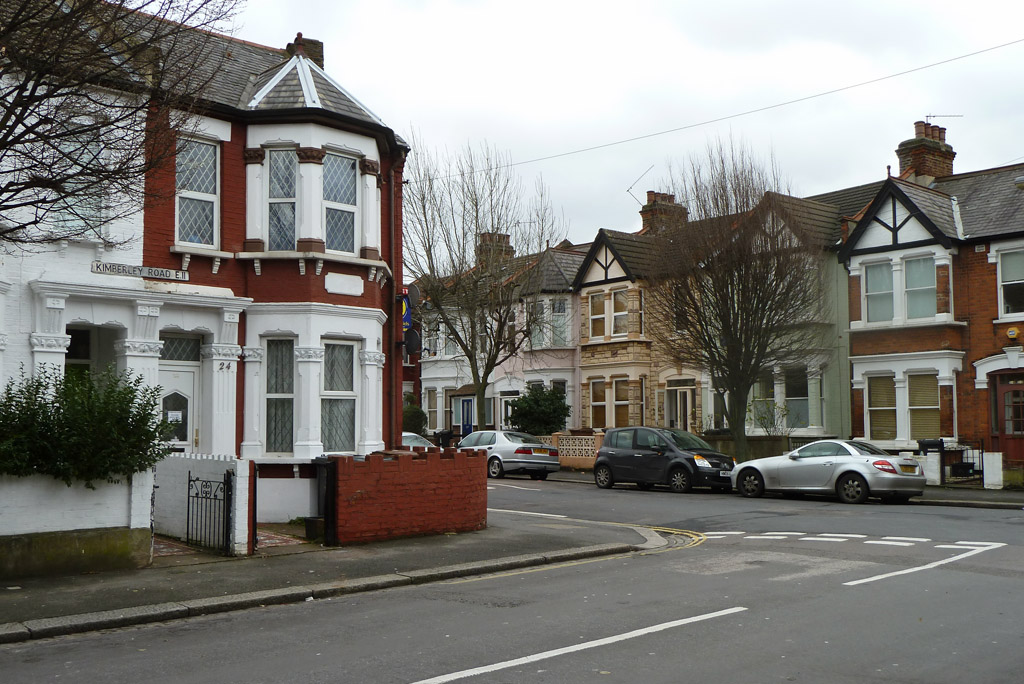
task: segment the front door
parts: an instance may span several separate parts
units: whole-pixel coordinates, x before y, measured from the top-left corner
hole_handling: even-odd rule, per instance
[[[199,368],[168,366],[162,365],[159,374],[161,389],[161,407],[162,417],[174,427],[169,442],[173,451],[182,452],[194,452],[198,447],[199,433],[196,419],[199,414],[197,403],[199,396]]]
[[[691,400],[693,390],[689,389],[670,388],[666,390],[666,401],[665,426],[671,428],[677,428],[685,430],[690,430],[689,418],[691,409],[692,399]]]
[[[462,420],[461,427],[461,434],[464,436],[469,434],[473,431],[474,417],[474,413],[473,406],[474,402],[472,398],[465,398],[460,400],[461,402],[461,416]]]
[[[998,436],[998,447],[1009,460],[1024,460],[1024,374],[1015,373],[990,376],[990,386],[995,386],[995,422],[994,431]]]

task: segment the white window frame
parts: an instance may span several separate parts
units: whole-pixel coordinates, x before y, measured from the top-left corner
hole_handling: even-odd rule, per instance
[[[528,315],[530,322],[530,349],[539,349],[549,346],[547,331],[546,302],[542,299],[538,299],[527,303]]]
[[[900,386],[893,374],[879,374],[877,375],[864,375],[864,397],[863,402],[866,422],[865,433],[867,439],[876,442],[889,442],[899,438],[899,424]],[[870,386],[872,380],[888,380],[894,383],[894,398],[892,406],[871,407],[871,399]],[[883,412],[891,412],[894,417],[893,438],[889,439],[873,436],[873,412]]]
[[[611,422],[613,427],[629,427],[628,413],[630,404],[629,393],[629,378],[616,378],[611,381],[612,389],[612,404]],[[618,414],[618,409],[622,406],[626,406],[626,417],[624,425],[619,425]],[[618,387],[625,385],[625,400],[618,400]]]
[[[607,319],[607,304],[604,292],[589,294],[589,316],[588,337],[591,339],[603,339],[607,336],[609,331]],[[595,335],[594,330],[595,322],[601,320],[602,331],[600,335]],[[601,301],[601,311],[598,315],[594,313],[594,300]]]
[[[863,271],[864,275],[862,288],[864,305],[863,312],[863,321],[868,324],[891,324],[897,319],[896,308],[896,285],[897,279],[893,262],[889,260],[864,264]],[[888,267],[890,284],[888,290],[880,290],[873,292],[868,291],[869,271],[881,267]],[[872,297],[881,299],[888,295],[891,314],[888,318],[881,318],[871,321],[871,305]]]
[[[569,327],[569,314],[570,308],[568,299],[563,297],[551,298],[550,304],[551,316],[551,347],[564,347],[569,346],[570,342]],[[561,307],[562,311],[556,311],[556,305]]]
[[[327,364],[327,357],[332,348],[346,347],[351,349],[352,357],[352,368],[351,389],[347,390],[341,389],[327,388],[327,379],[326,368],[321,373],[320,397],[322,406],[325,402],[334,401],[351,401],[353,406],[352,415],[352,443],[351,448],[335,448],[331,445],[324,444],[324,450],[333,453],[344,453],[355,452],[358,440],[359,412],[358,389],[359,371],[358,367],[359,353],[359,344],[353,341],[335,340],[324,340],[324,364]],[[321,410],[321,423],[326,423],[328,417],[326,412]],[[321,425],[321,435],[326,435],[326,427]]]
[[[1024,283],[1024,279],[1008,281],[1004,281],[1004,271],[1003,258],[1009,254],[1021,254],[1024,250],[1018,249],[1012,250],[1003,250],[998,253],[998,267],[997,284],[999,308],[999,318],[1009,320],[1024,318],[1024,310],[1013,312],[1006,312],[1006,298],[1004,292],[1004,288],[1007,284],[1012,285]]]
[[[628,289],[619,289],[611,291],[611,311],[608,312],[610,325],[611,337],[623,337],[627,336],[629,331],[628,318],[629,309],[628,308]],[[621,295],[622,296],[625,308],[620,313],[615,310],[616,298]],[[623,321],[622,332],[616,332],[616,323],[621,320]]]
[[[608,383],[603,379],[590,380],[590,413],[591,427],[594,429],[602,429],[610,427],[608,417],[608,394],[609,390]],[[604,417],[603,424],[599,426],[595,424],[594,417],[594,409],[599,406],[604,410]],[[603,392],[603,401],[598,402],[594,400],[594,388],[596,384],[601,384]]]
[[[882,256],[871,254],[854,256],[850,261],[849,272],[851,276],[860,278],[860,292],[861,312],[860,319],[850,321],[851,329],[885,328],[928,325],[953,321],[952,278],[952,254],[939,245],[932,245],[922,248],[915,248],[911,250],[890,252]],[[935,271],[934,285],[936,301],[936,313],[932,316],[909,318],[907,305],[906,268],[907,262],[931,257]],[[891,319],[868,321],[867,269],[871,267],[889,263],[892,273],[892,296],[893,314]],[[950,297],[949,304],[950,311],[938,313],[938,270],[941,265],[947,267],[948,277],[944,284]],[[990,253],[990,262],[995,263],[996,258]],[[909,291],[919,290],[925,288],[913,288]],[[1024,312],[1018,317],[1024,320]],[[880,292],[872,294],[884,294]]]
[[[427,426],[429,430],[434,431],[438,430],[438,390],[435,388],[429,388],[425,390],[426,397],[424,403],[426,407],[427,421]]]
[[[342,254],[358,255],[360,248],[360,213],[359,209],[360,191],[360,181],[359,160],[351,156],[328,150],[325,155],[323,162],[324,166],[324,173],[321,180],[321,215],[324,234],[325,248],[327,252]],[[355,194],[355,204],[349,204],[328,200],[325,195],[324,181],[328,159],[333,157],[353,163]],[[327,221],[328,213],[333,210],[349,213],[353,215],[353,241],[352,250],[336,249],[329,246],[327,233]]]
[[[938,381],[938,371],[934,372],[920,372],[908,373],[906,376],[907,380],[906,385],[908,414],[907,423],[907,433],[910,440],[915,441],[918,439],[936,438],[941,436],[942,429],[941,420],[941,386]],[[916,406],[911,403],[911,378],[927,376],[936,378],[936,384],[935,401],[934,405],[920,405]],[[939,435],[928,437],[920,437],[914,435],[914,422],[913,417],[915,412],[923,412],[926,411],[934,411],[938,415]]]
[[[180,187],[177,183],[181,175],[176,155],[175,245],[192,248],[218,250],[220,243],[220,225],[221,153],[221,147],[218,141],[195,138],[181,138],[178,143],[179,148],[184,145],[201,145],[213,148],[213,164],[214,190],[212,194]],[[211,243],[207,243],[187,241],[182,239],[180,226],[181,204],[182,199],[207,203],[212,205]]]
[[[266,231],[266,251],[295,251],[298,238],[298,227],[300,223],[300,204],[298,200],[300,193],[299,185],[300,181],[299,164],[297,149],[293,147],[267,148],[266,161],[266,210],[267,214]],[[283,250],[274,248],[271,244],[271,214],[270,207],[275,204],[291,204],[293,208],[294,223],[293,228],[293,241],[290,248]],[[272,177],[272,160],[276,154],[284,153],[291,152],[294,156],[294,183],[291,197],[271,197]]]
[[[263,429],[264,443],[266,447],[266,453],[275,454],[293,454],[296,430],[295,410],[296,366],[294,352],[297,340],[290,337],[272,337],[264,339],[266,365],[269,366],[265,370],[266,379],[263,383],[265,415]],[[269,428],[269,400],[286,400],[291,401],[292,417],[292,435],[290,448],[286,451],[270,451]],[[272,374],[269,367],[270,359],[269,349],[270,342],[287,341],[292,343],[292,354],[290,359],[292,372],[291,392],[271,392],[269,385]]]
[[[937,272],[935,258],[930,255],[922,255],[907,258],[903,260],[904,308],[907,320],[933,320],[937,313]],[[931,261],[932,267],[931,269],[932,277],[931,285],[922,287],[911,287],[908,282],[909,264],[916,261],[923,261],[926,260]],[[934,311],[930,315],[912,317],[910,314],[910,298],[912,293],[925,292],[931,290]]]

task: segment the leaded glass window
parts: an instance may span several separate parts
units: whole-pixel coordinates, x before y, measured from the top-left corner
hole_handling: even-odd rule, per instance
[[[273,251],[287,251],[295,249],[297,178],[298,157],[295,150],[269,150],[269,205],[268,248]]]
[[[335,154],[328,154],[324,156],[323,169],[323,190],[325,235],[326,249],[354,253],[356,249],[356,226],[358,187],[357,163],[355,159]]]
[[[178,241],[214,247],[216,241],[217,175],[217,147],[213,144],[189,140],[181,140],[178,145],[176,157],[177,217]]]
[[[293,451],[294,417],[294,341],[289,339],[267,339],[266,360],[266,391],[267,409],[266,432],[266,451],[272,453],[289,453]]]
[[[179,361],[200,362],[200,353],[201,339],[194,337],[161,336],[160,340],[164,343],[161,349],[160,359],[166,361]]]
[[[325,451],[332,452],[355,451],[356,413],[357,408],[355,388],[356,369],[355,365],[356,349],[355,344],[344,342],[327,342],[325,346],[321,403],[322,438]]]

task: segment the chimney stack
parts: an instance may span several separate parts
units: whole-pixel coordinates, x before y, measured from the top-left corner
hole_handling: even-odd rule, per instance
[[[667,229],[682,227],[688,220],[688,208],[675,202],[674,194],[647,191],[647,203],[641,208],[640,213],[642,220],[642,228],[638,234],[657,234]]]
[[[900,164],[900,173],[901,177],[909,170],[913,171],[914,181],[925,186],[936,178],[952,175],[955,153],[950,145],[946,143],[946,129],[923,121],[918,121],[914,123],[915,137],[900,143],[896,151]]]
[[[324,68],[324,46],[322,41],[303,37],[303,35],[300,31],[296,36],[295,41],[286,46],[287,53],[291,56],[298,54],[305,56],[322,69]]]
[[[509,260],[513,258],[516,250],[510,245],[510,234],[491,232],[483,232],[478,235],[476,250],[476,255],[477,263],[480,264],[496,259],[505,260]]]

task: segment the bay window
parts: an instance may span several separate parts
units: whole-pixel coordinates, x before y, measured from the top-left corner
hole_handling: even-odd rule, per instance
[[[218,145],[192,140],[180,140],[177,147],[176,160],[176,175],[177,205],[176,210],[177,242],[216,247],[219,209],[218,202]]]
[[[936,278],[935,261],[933,257],[908,259],[904,263],[905,275],[906,317],[910,319],[935,317],[937,311],[936,292]]]
[[[287,251],[294,250],[296,245],[296,210],[298,157],[295,149],[275,149],[269,151],[269,192],[268,249],[274,251]]]
[[[612,336],[626,335],[628,331],[628,295],[626,290],[619,290],[612,293]]]
[[[895,380],[893,376],[875,376],[867,378],[868,412],[870,428],[869,438],[873,440],[892,440],[896,438],[896,401]]]
[[[591,381],[591,427],[597,429],[606,427],[606,397],[605,384],[604,380]]]
[[[590,338],[603,338],[605,334],[605,300],[604,293],[598,293],[590,296],[589,300],[590,306]]]
[[[613,380],[614,427],[621,427],[629,425],[629,381],[626,379]]]
[[[568,345],[569,333],[569,327],[567,300],[563,298],[551,300],[551,330],[552,334],[551,345],[557,347],[563,347]]]
[[[340,252],[355,253],[356,249],[355,241],[357,208],[357,163],[355,159],[335,154],[327,153],[323,161],[323,192],[325,237],[326,249]]]
[[[294,415],[294,341],[290,339],[269,339],[266,343],[266,451],[274,453],[289,453],[293,451]]]
[[[351,343],[332,343],[325,344],[323,371],[323,386],[321,398],[322,436],[324,450],[329,452],[348,451],[355,451],[356,419],[355,367],[355,345]]]
[[[939,388],[937,374],[914,374],[907,376],[910,419],[910,440],[939,438],[941,431],[939,400]]]
[[[892,267],[891,263],[872,264],[865,267],[865,295],[867,310],[867,322],[892,321],[894,312],[893,301],[893,286]]]

